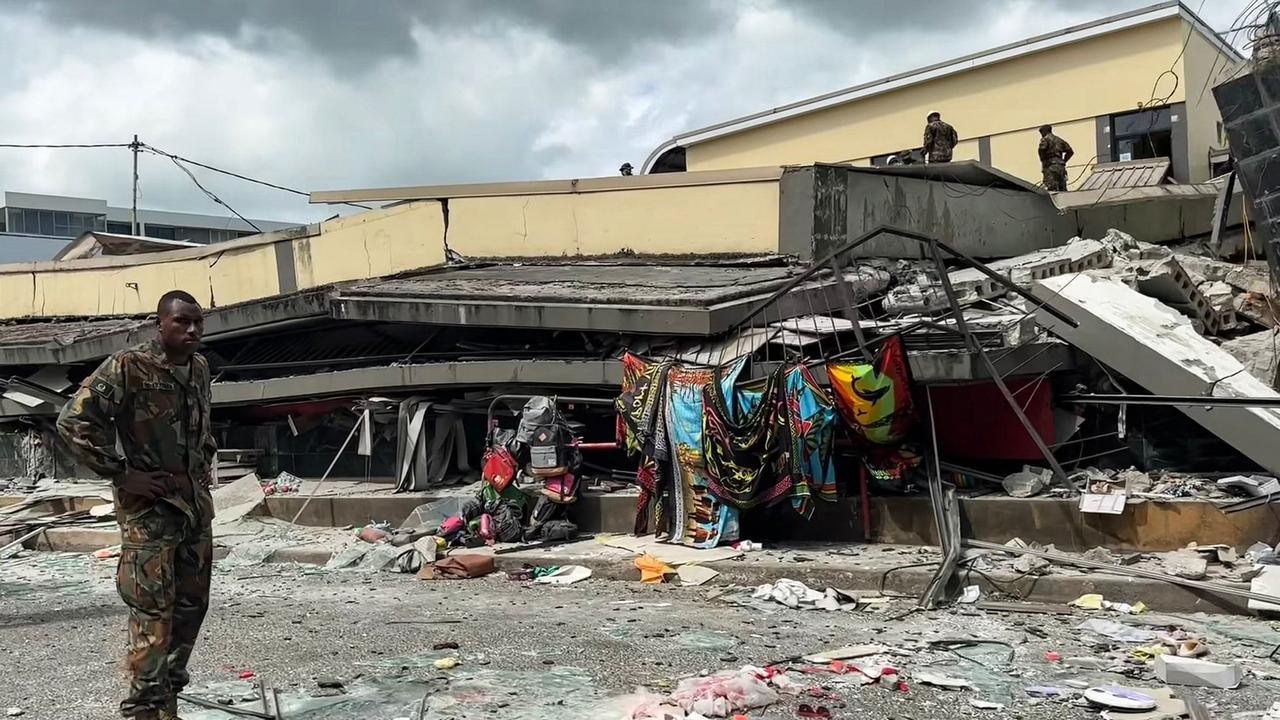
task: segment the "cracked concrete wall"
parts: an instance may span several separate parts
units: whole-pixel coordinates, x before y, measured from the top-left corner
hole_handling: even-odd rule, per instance
[[[776,178],[766,181],[581,193],[453,198],[449,200],[448,248],[468,258],[559,257],[635,254],[681,254],[777,253],[778,249],[779,184]]]
[[[440,201],[426,200],[360,213],[323,222],[318,235],[300,240],[294,247],[294,269],[297,285],[301,289],[351,280],[377,277],[442,265],[445,261],[445,219]]]
[[[275,233],[250,242],[233,242],[217,247],[117,258],[0,266],[0,320],[33,317],[132,315],[152,313],[158,296],[177,287],[191,292],[204,306],[212,308],[266,298],[291,291],[439,266],[445,261],[445,222],[440,202],[420,201],[331,220],[310,231]],[[293,258],[291,265],[282,268],[279,257]]]
[[[215,246],[147,255],[0,266],[0,320],[36,317],[130,315],[152,313],[157,297],[177,287],[191,292],[205,307],[218,307],[341,282],[386,276],[443,266],[450,249],[467,258],[522,257],[553,258],[626,254],[736,254],[776,253],[779,249],[779,181],[776,176],[766,180],[593,192],[471,197],[412,201],[330,220],[306,229],[283,231]]]

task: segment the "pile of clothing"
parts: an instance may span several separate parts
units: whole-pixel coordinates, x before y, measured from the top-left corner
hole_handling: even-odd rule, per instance
[[[482,481],[476,496],[467,500],[455,515],[448,516],[440,523],[438,534],[451,545],[471,547],[499,542],[566,540],[575,536],[578,527],[566,518],[568,506],[577,500],[580,483],[576,474],[581,463],[572,428],[549,397],[531,398],[522,410],[520,423],[515,430],[492,428],[482,464]]]

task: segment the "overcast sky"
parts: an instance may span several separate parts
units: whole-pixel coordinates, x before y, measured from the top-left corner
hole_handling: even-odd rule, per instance
[[[136,132],[144,142],[174,153],[303,190],[615,174],[623,160],[639,167],[653,146],[681,131],[1148,4],[1149,0],[355,0],[0,0],[0,143],[126,143]],[[91,196],[128,205],[130,159],[128,150],[0,150],[0,190]],[[306,205],[305,199],[196,170],[201,182],[249,217],[305,221],[335,212]],[[216,206],[165,158],[142,156],[142,207],[217,214]],[[1228,29],[1249,0],[1187,0],[1215,29]]]

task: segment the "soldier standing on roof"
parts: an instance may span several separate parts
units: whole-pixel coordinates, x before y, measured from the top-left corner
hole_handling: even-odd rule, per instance
[[[208,607],[212,558],[211,522],[214,510],[209,487],[216,450],[210,427],[210,376],[206,360],[196,352],[203,333],[202,310],[194,297],[183,291],[170,291],[160,298],[157,308],[158,335],[148,343],[113,354],[87,379],[59,416],[57,428],[83,464],[112,481],[122,540],[117,576],[118,591],[129,609],[127,662],[132,678],[129,694],[120,707],[123,716],[143,720],[176,720],[178,694],[190,681],[186,667]]]
[[[1067,179],[1066,164],[1074,154],[1072,147],[1063,139],[1053,134],[1051,125],[1044,125],[1039,128],[1041,138],[1038,148],[1038,153],[1042,165],[1043,183],[1048,191],[1067,191]]]
[[[927,117],[927,123],[923,136],[923,152],[926,163],[945,163],[951,161],[954,147],[958,144],[958,138],[956,130],[949,124],[942,120],[939,112],[933,111]]]

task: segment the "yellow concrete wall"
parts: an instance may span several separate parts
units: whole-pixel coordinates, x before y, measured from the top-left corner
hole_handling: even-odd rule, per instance
[[[974,160],[979,160],[979,144],[977,139],[971,139],[960,141],[953,150],[953,161]]]
[[[463,198],[450,199],[449,247],[467,258],[518,257],[594,256],[631,252],[642,254],[663,254],[776,252],[778,247],[778,181],[756,182],[566,194]]]
[[[343,281],[389,275],[411,270],[436,266],[445,263],[443,206],[437,201],[418,201],[372,211],[364,212],[323,222],[320,235],[299,240],[294,253],[296,278],[300,288],[321,286]]]
[[[1042,183],[1042,173],[1038,153],[1040,135],[1038,128],[1021,130],[992,136],[990,140],[991,146],[991,164],[1004,171],[1037,184]],[[1090,119],[1053,124],[1055,133],[1068,142],[1076,152],[1068,167],[1068,178],[1072,186],[1079,184],[1088,174],[1085,170],[1087,165],[1096,162],[1096,120]]]
[[[835,162],[878,155],[920,145],[926,114],[937,109],[956,129],[963,141],[1033,129],[1047,122],[1057,125],[1136,109],[1138,103],[1149,100],[1153,79],[1174,64],[1185,37],[1181,18],[1170,18],[941,78],[688,146],[687,169],[696,170],[819,162]],[[1038,164],[1029,172],[1020,160],[1021,171],[1001,166],[992,147],[994,164],[1030,180],[1040,179]],[[1181,83],[1168,102],[1182,102],[1187,83]],[[1076,151],[1094,147],[1093,140]]]
[[[1212,85],[1229,77],[1227,70],[1235,66],[1235,61],[1221,52],[1218,48],[1198,33],[1192,32],[1189,37],[1183,59],[1182,82],[1186,84],[1185,93],[1190,182],[1203,182],[1211,178],[1207,152],[1212,148],[1224,148],[1228,145],[1225,136],[1220,130],[1221,117],[1212,93]],[[1191,28],[1184,26],[1184,34]]]
[[[282,235],[247,238],[221,246],[116,258],[0,265],[0,320],[33,317],[145,314],[152,311],[157,297],[174,288],[186,289],[207,307],[225,306],[280,294],[277,245],[290,244],[298,290],[434,267],[444,264],[446,233],[442,201],[425,199],[327,221],[309,236],[289,237]],[[670,254],[768,253],[777,251],[779,186],[776,176],[765,180],[591,192],[463,197],[449,199],[448,246],[466,257],[551,257],[623,254]]]
[[[225,306],[280,294],[275,245],[291,243],[298,289],[302,289],[438,266],[444,263],[444,224],[439,202],[425,201],[357,214],[321,224],[319,235],[264,242],[233,241],[221,252],[204,249],[137,256],[0,266],[0,320],[30,317],[141,314],[152,312],[158,296],[174,288],[188,290],[206,307]]]

